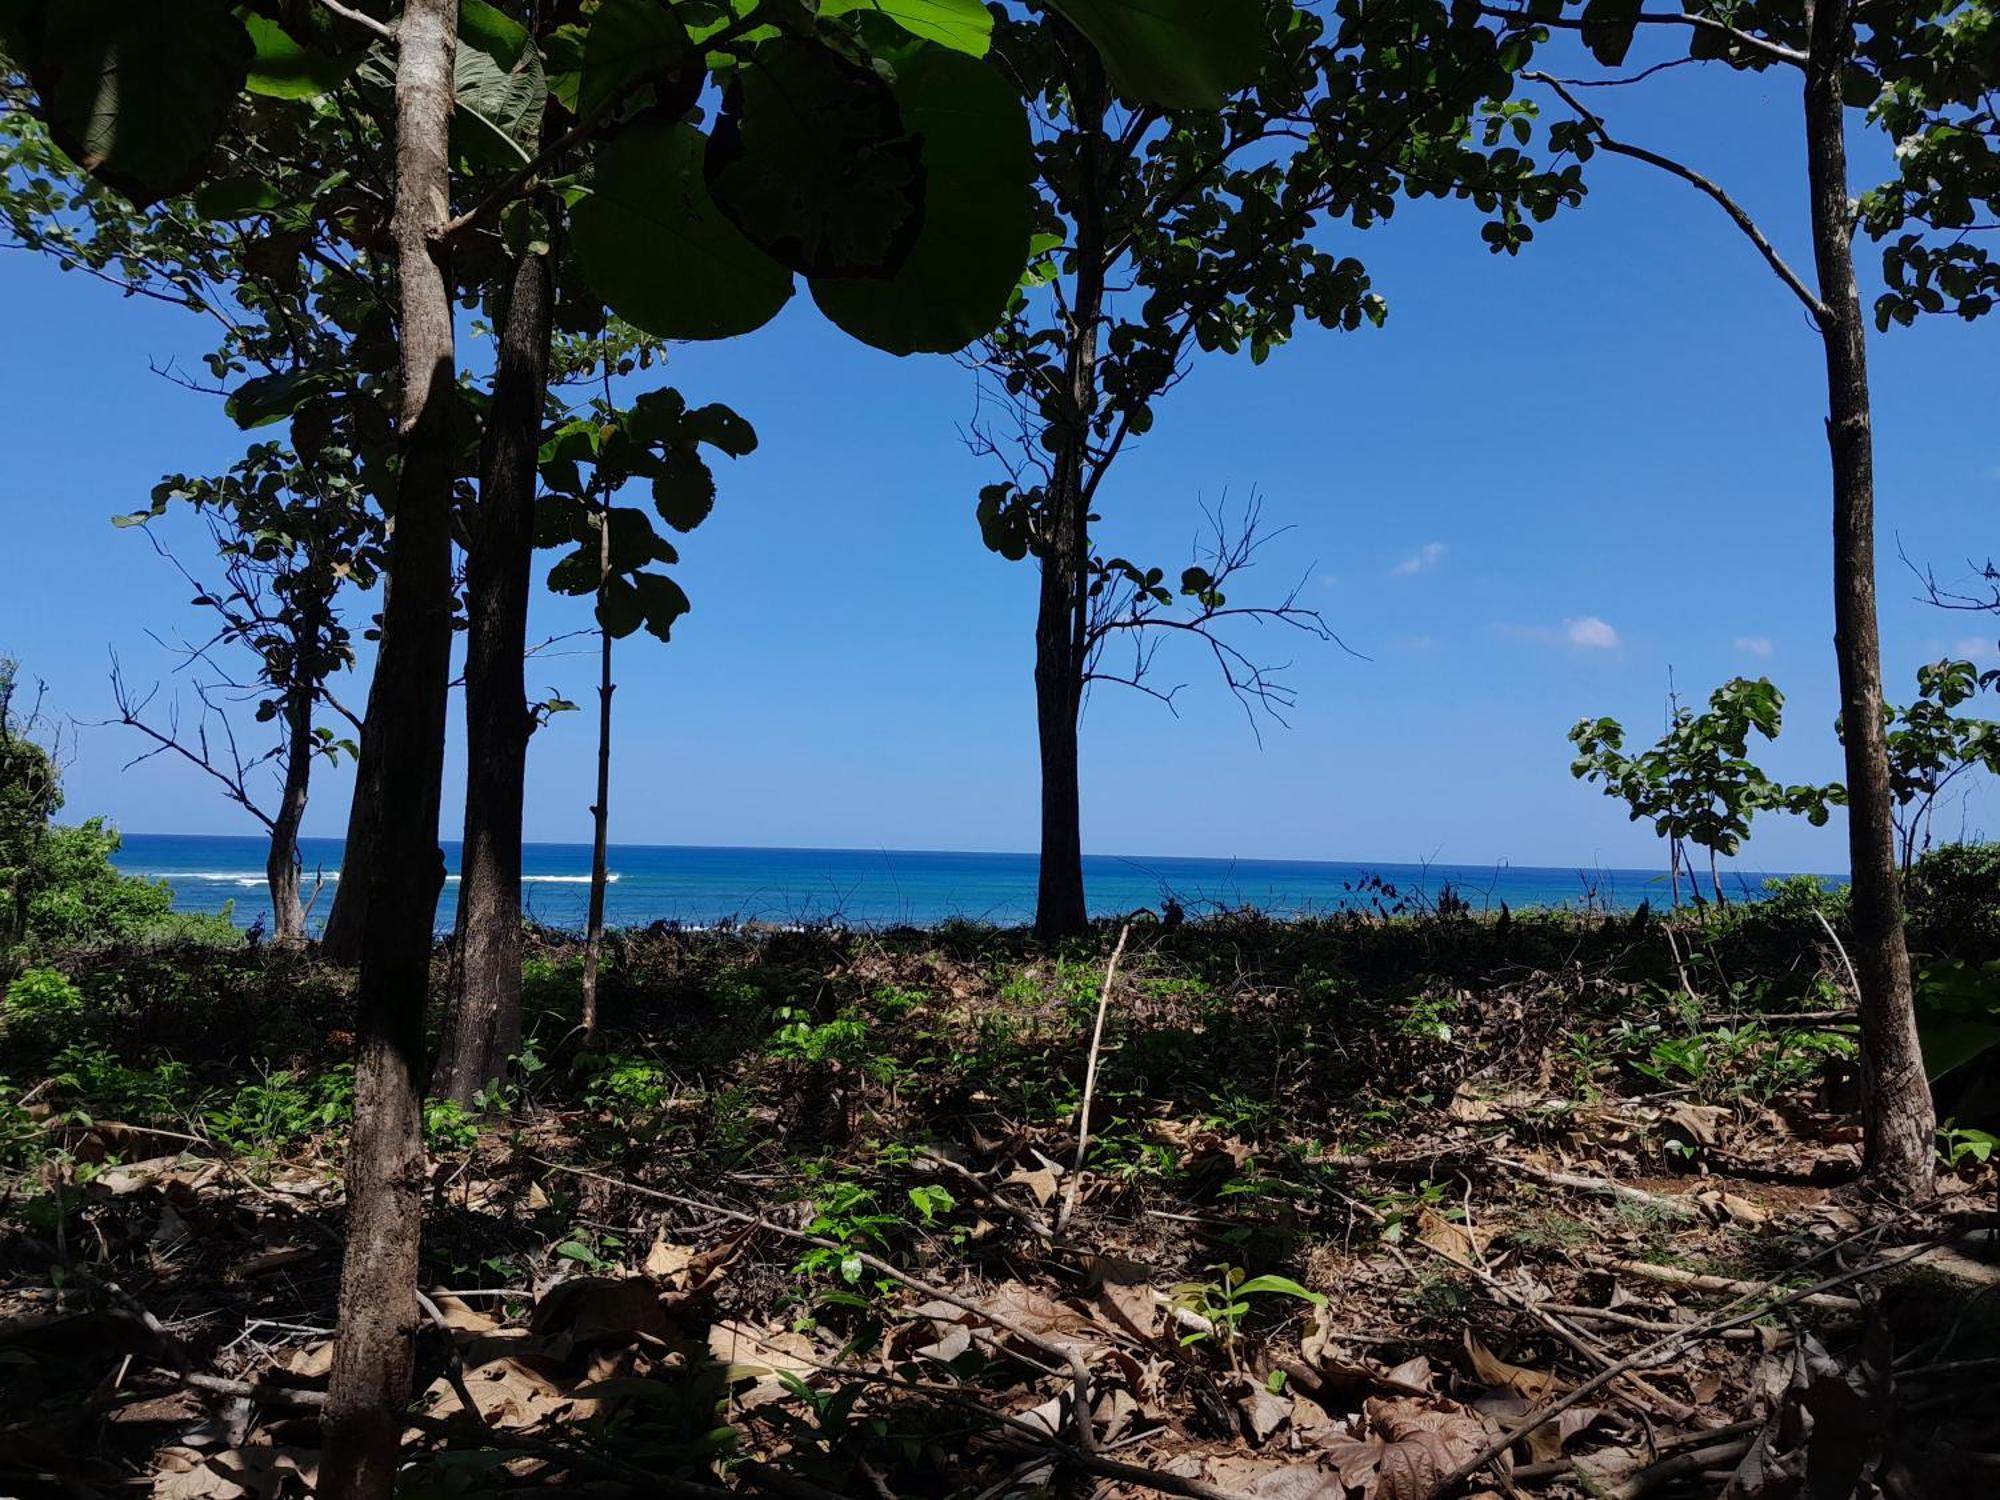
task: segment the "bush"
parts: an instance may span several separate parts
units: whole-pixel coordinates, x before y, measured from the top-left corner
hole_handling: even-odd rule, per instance
[[[2000,843],[1944,844],[1924,854],[1914,865],[1907,881],[1906,902],[1913,945],[1927,954],[1976,962],[2000,957]]]
[[[171,888],[164,882],[123,875],[110,860],[121,844],[118,833],[97,818],[74,827],[52,828],[40,848],[32,880],[33,892],[26,901],[24,940],[31,949],[76,948],[111,944],[146,945],[189,943],[218,946],[239,946],[243,937],[226,914],[206,916],[174,912]]]
[[[85,1030],[83,993],[61,972],[52,968],[30,968],[18,976],[6,987],[4,1007],[0,1007],[0,1024],[10,1045],[25,1054],[48,1055]]]

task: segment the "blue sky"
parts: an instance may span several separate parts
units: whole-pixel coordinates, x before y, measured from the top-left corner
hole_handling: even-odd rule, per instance
[[[1151,700],[1108,688],[1090,702],[1084,729],[1085,843],[1093,852],[1569,865],[1652,865],[1656,841],[1567,772],[1566,728],[1585,713],[1656,724],[1669,674],[1696,696],[1733,673],[1769,673],[1788,694],[1787,731],[1765,763],[1791,780],[1837,776],[1821,365],[1805,316],[1711,204],[1640,164],[1599,157],[1590,199],[1513,260],[1487,254],[1469,209],[1406,204],[1388,228],[1328,240],[1367,262],[1392,311],[1385,330],[1303,335],[1261,367],[1211,356],[1162,406],[1155,432],[1123,460],[1100,498],[1106,545],[1178,567],[1205,502],[1261,494],[1268,522],[1294,528],[1264,554],[1271,589],[1296,579],[1356,653],[1273,635],[1256,649],[1292,663],[1299,709],[1258,743],[1201,658],[1162,652],[1161,674],[1187,683],[1177,720]],[[1037,837],[1031,658],[1034,575],[981,548],[971,506],[993,470],[964,447],[973,377],[949,359],[896,360],[845,340],[800,297],[766,330],[729,344],[677,349],[665,376],[695,401],[727,400],[758,426],[762,449],[723,470],[716,514],[684,544],[679,576],[696,605],[668,647],[639,636],[619,648],[613,839],[630,842],[1028,850]],[[167,471],[223,467],[243,444],[212,398],[177,389],[148,368],[207,347],[201,322],[13,254],[0,258],[7,552],[0,564],[0,646],[49,684],[49,704],[79,721],[68,782],[70,815],[108,814],[132,832],[254,832],[253,825],[190,772],[162,761],[121,769],[142,746],[108,726],[107,650],[140,682],[168,676],[174,660],[147,636],[200,627],[184,587],[138,534],[110,528]],[[1943,650],[1994,652],[1992,622],[1920,604],[1896,543],[1950,579],[1987,552],[2000,481],[2000,432],[1991,421],[1998,328],[1942,320],[1874,340],[1885,654],[1893,691]],[[1808,261],[1796,95],[1789,76],[1692,78],[1690,69],[1601,101],[1623,135],[1683,154],[1733,189],[1796,262]],[[527,803],[531,839],[587,838],[593,716],[573,713],[536,738]],[[1842,832],[1776,818],[1759,827],[1745,863],[1763,869],[1844,867]],[[578,655],[536,661],[529,682],[586,702],[595,660]],[[306,831],[337,834],[345,821],[346,778],[322,777]],[[575,607],[537,599],[537,635],[580,624]],[[1985,828],[1993,802],[1975,797],[1963,820]]]

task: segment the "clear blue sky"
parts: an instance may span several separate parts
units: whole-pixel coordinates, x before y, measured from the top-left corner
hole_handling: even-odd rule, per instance
[[[1293,661],[1300,708],[1259,747],[1202,659],[1163,652],[1162,671],[1188,683],[1179,717],[1118,688],[1097,694],[1084,722],[1085,843],[1093,852],[1651,866],[1655,841],[1567,773],[1566,728],[1584,713],[1656,724],[1669,668],[1696,694],[1735,672],[1769,673],[1789,695],[1786,733],[1766,762],[1786,778],[1837,776],[1821,365],[1803,314],[1711,204],[1641,165],[1600,156],[1589,201],[1512,260],[1488,255],[1469,209],[1407,204],[1387,229],[1329,238],[1367,261],[1392,310],[1386,330],[1304,335],[1262,367],[1211,357],[1168,400],[1100,497],[1107,546],[1178,566],[1204,500],[1261,492],[1269,520],[1296,528],[1266,553],[1272,587],[1309,573],[1308,598],[1366,661],[1314,642],[1270,637],[1262,649]],[[1032,572],[983,551],[971,507],[992,470],[963,447],[973,379],[949,359],[896,360],[844,340],[800,297],[766,330],[730,344],[677,350],[667,376],[693,400],[727,400],[758,426],[761,451],[722,470],[718,510],[686,543],[680,577],[696,605],[668,647],[639,636],[620,647],[613,839],[634,842],[1028,850],[1036,840],[1036,780],[1031,686]],[[147,633],[200,628],[184,587],[137,534],[110,528],[165,471],[223,467],[243,444],[212,398],[177,389],[148,368],[207,347],[200,321],[12,254],[0,258],[7,551],[0,563],[0,640],[79,722],[108,715],[107,649],[141,682],[173,665]],[[1921,605],[1895,546],[1953,576],[1992,546],[2000,445],[1992,409],[2000,326],[1941,321],[1874,340],[1884,641],[1892,688],[1948,648],[1993,655],[1993,621]],[[1790,257],[1806,262],[1802,162],[1792,79],[1685,72],[1603,101],[1624,135],[1681,153],[1730,185]],[[120,770],[141,747],[127,730],[84,724],[68,776],[70,815],[108,814],[132,832],[253,832],[250,821],[185,770],[162,761]],[[593,718],[574,713],[536,738],[526,821],[533,839],[586,839]],[[1775,818],[1760,827],[1746,862],[1762,869],[1845,867],[1842,833]],[[535,663],[529,681],[586,703],[595,661],[579,655]],[[306,831],[342,830],[346,779],[322,777]],[[536,634],[580,623],[576,609],[540,598]],[[1990,795],[1965,814],[1973,830],[1989,825]]]

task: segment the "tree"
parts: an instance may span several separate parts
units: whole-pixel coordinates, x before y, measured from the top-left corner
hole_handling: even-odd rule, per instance
[[[2000,723],[1954,713],[1982,690],[2000,686],[2000,671],[1980,672],[1971,661],[1946,659],[1919,667],[1917,674],[1918,696],[1905,706],[1885,709],[1891,792],[1895,804],[1900,870],[1906,885],[1917,858],[1932,847],[1931,826],[1940,796],[1965,773],[1979,768],[2000,775]]]
[[[279,443],[255,444],[245,458],[219,478],[170,476],[155,488],[150,509],[116,518],[120,525],[144,525],[179,500],[205,516],[222,566],[220,583],[200,581],[149,531],[155,546],[196,590],[193,600],[218,622],[209,637],[184,649],[188,666],[215,674],[212,681],[194,681],[201,714],[191,735],[182,735],[176,711],[163,729],[145,716],[152,694],[134,697],[114,662],[113,687],[120,721],[154,742],[143,758],[176,754],[222,785],[227,795],[262,824],[268,836],[267,880],[277,943],[296,947],[306,940],[307,903],[302,899],[299,841],[315,760],[354,753],[355,743],[317,720],[328,707],[359,731],[359,720],[334,697],[330,681],[353,665],[352,643],[337,602],[344,588],[372,588],[381,567],[384,541],[380,522],[361,495],[350,457],[344,469],[326,448],[311,467]],[[275,742],[246,760],[218,694],[254,701],[256,722],[276,727]],[[251,772],[269,764],[278,774],[275,802],[252,788]],[[224,652],[245,653],[254,665],[246,679],[228,665]]]
[[[1532,50],[1557,29],[1576,30],[1604,73],[1567,81],[1540,70],[1523,73],[1551,92],[1574,116],[1550,133],[1583,160],[1602,150],[1666,172],[1709,198],[1727,215],[1806,314],[1820,341],[1826,380],[1836,655],[1842,721],[1855,728],[1844,739],[1855,968],[1860,984],[1866,1170],[1882,1192],[1905,1202],[1926,1197],[1934,1182],[1934,1112],[1923,1071],[1903,917],[1886,738],[1876,601],[1873,450],[1865,320],[1852,258],[1857,222],[1847,164],[1847,111],[1870,108],[1892,92],[1925,23],[1906,8],[1864,9],[1847,0],[1818,0],[1804,7],[1784,4],[1723,5],[1691,0],[1678,12],[1645,12],[1635,0],[1591,0],[1574,16],[1562,4],[1478,7],[1513,45]],[[1799,75],[1811,280],[1801,275],[1727,189],[1685,163],[1621,138],[1578,94],[1580,84],[1613,82],[1640,27],[1686,39],[1685,59],[1758,74],[1783,66]],[[1920,112],[1926,107],[1915,95],[1902,101]]]
[[[1039,572],[1034,668],[1042,800],[1036,931],[1046,938],[1081,932],[1087,920],[1081,861],[1078,722],[1089,682],[1118,678],[1098,667],[1107,639],[1172,629],[1207,644],[1231,687],[1253,712],[1283,705],[1267,673],[1230,642],[1230,626],[1267,620],[1326,636],[1325,622],[1290,595],[1271,605],[1230,604],[1216,574],[1240,574],[1255,549],[1254,529],[1218,537],[1213,557],[1176,572],[1100,553],[1093,528],[1110,493],[1102,487],[1122,449],[1152,428],[1156,407],[1198,353],[1247,351],[1259,365],[1304,321],[1339,330],[1381,321],[1385,310],[1360,261],[1322,249],[1314,231],[1340,221],[1361,229],[1393,212],[1397,193],[1471,196],[1497,215],[1486,236],[1495,249],[1515,249],[1533,234],[1528,222],[1573,196],[1574,169],[1542,174],[1518,151],[1510,107],[1495,104],[1479,150],[1470,121],[1478,105],[1506,95],[1512,82],[1494,39],[1437,6],[1385,11],[1351,2],[1331,36],[1316,17],[1281,3],[1263,7],[1263,68],[1205,108],[1166,109],[1134,93],[1060,15],[999,25],[995,46],[1040,118],[1037,255],[1006,320],[982,347],[979,367],[1012,414],[1006,435],[982,427],[978,447],[1008,464],[1009,479],[981,490],[977,513],[986,546],[1014,561],[1033,555]]]
[[[1766,677],[1753,680],[1737,677],[1713,691],[1707,712],[1699,714],[1676,701],[1671,705],[1667,729],[1655,745],[1634,756],[1624,752],[1625,729],[1610,717],[1580,720],[1568,734],[1578,753],[1570,768],[1576,779],[1602,783],[1606,794],[1625,801],[1633,821],[1648,819],[1668,845],[1675,906],[1679,904],[1679,871],[1685,860],[1691,892],[1699,899],[1693,862],[1684,852],[1687,844],[1706,850],[1712,894],[1719,905],[1725,902],[1718,860],[1737,855],[1758,811],[1781,810],[1804,815],[1815,826],[1822,826],[1845,794],[1839,786],[1781,785],[1747,758],[1751,732],[1774,741],[1782,727],[1783,694]]]
[[[12,658],[0,656],[0,897],[5,897],[4,926],[0,926],[0,951],[17,945],[27,928],[30,903],[36,891],[51,821],[64,802],[55,757],[31,736],[40,716],[38,706],[21,713],[15,702],[18,686],[18,665]]]

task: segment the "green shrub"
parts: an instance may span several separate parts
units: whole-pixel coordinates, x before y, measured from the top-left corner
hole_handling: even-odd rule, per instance
[[[0,1018],[8,1043],[23,1053],[46,1056],[85,1031],[85,1004],[82,992],[59,970],[43,967],[26,969],[7,986]]]
[[[1923,855],[1914,865],[1907,882],[1906,903],[1914,944],[1927,954],[1976,962],[2000,957],[2000,843],[1944,844]]]

